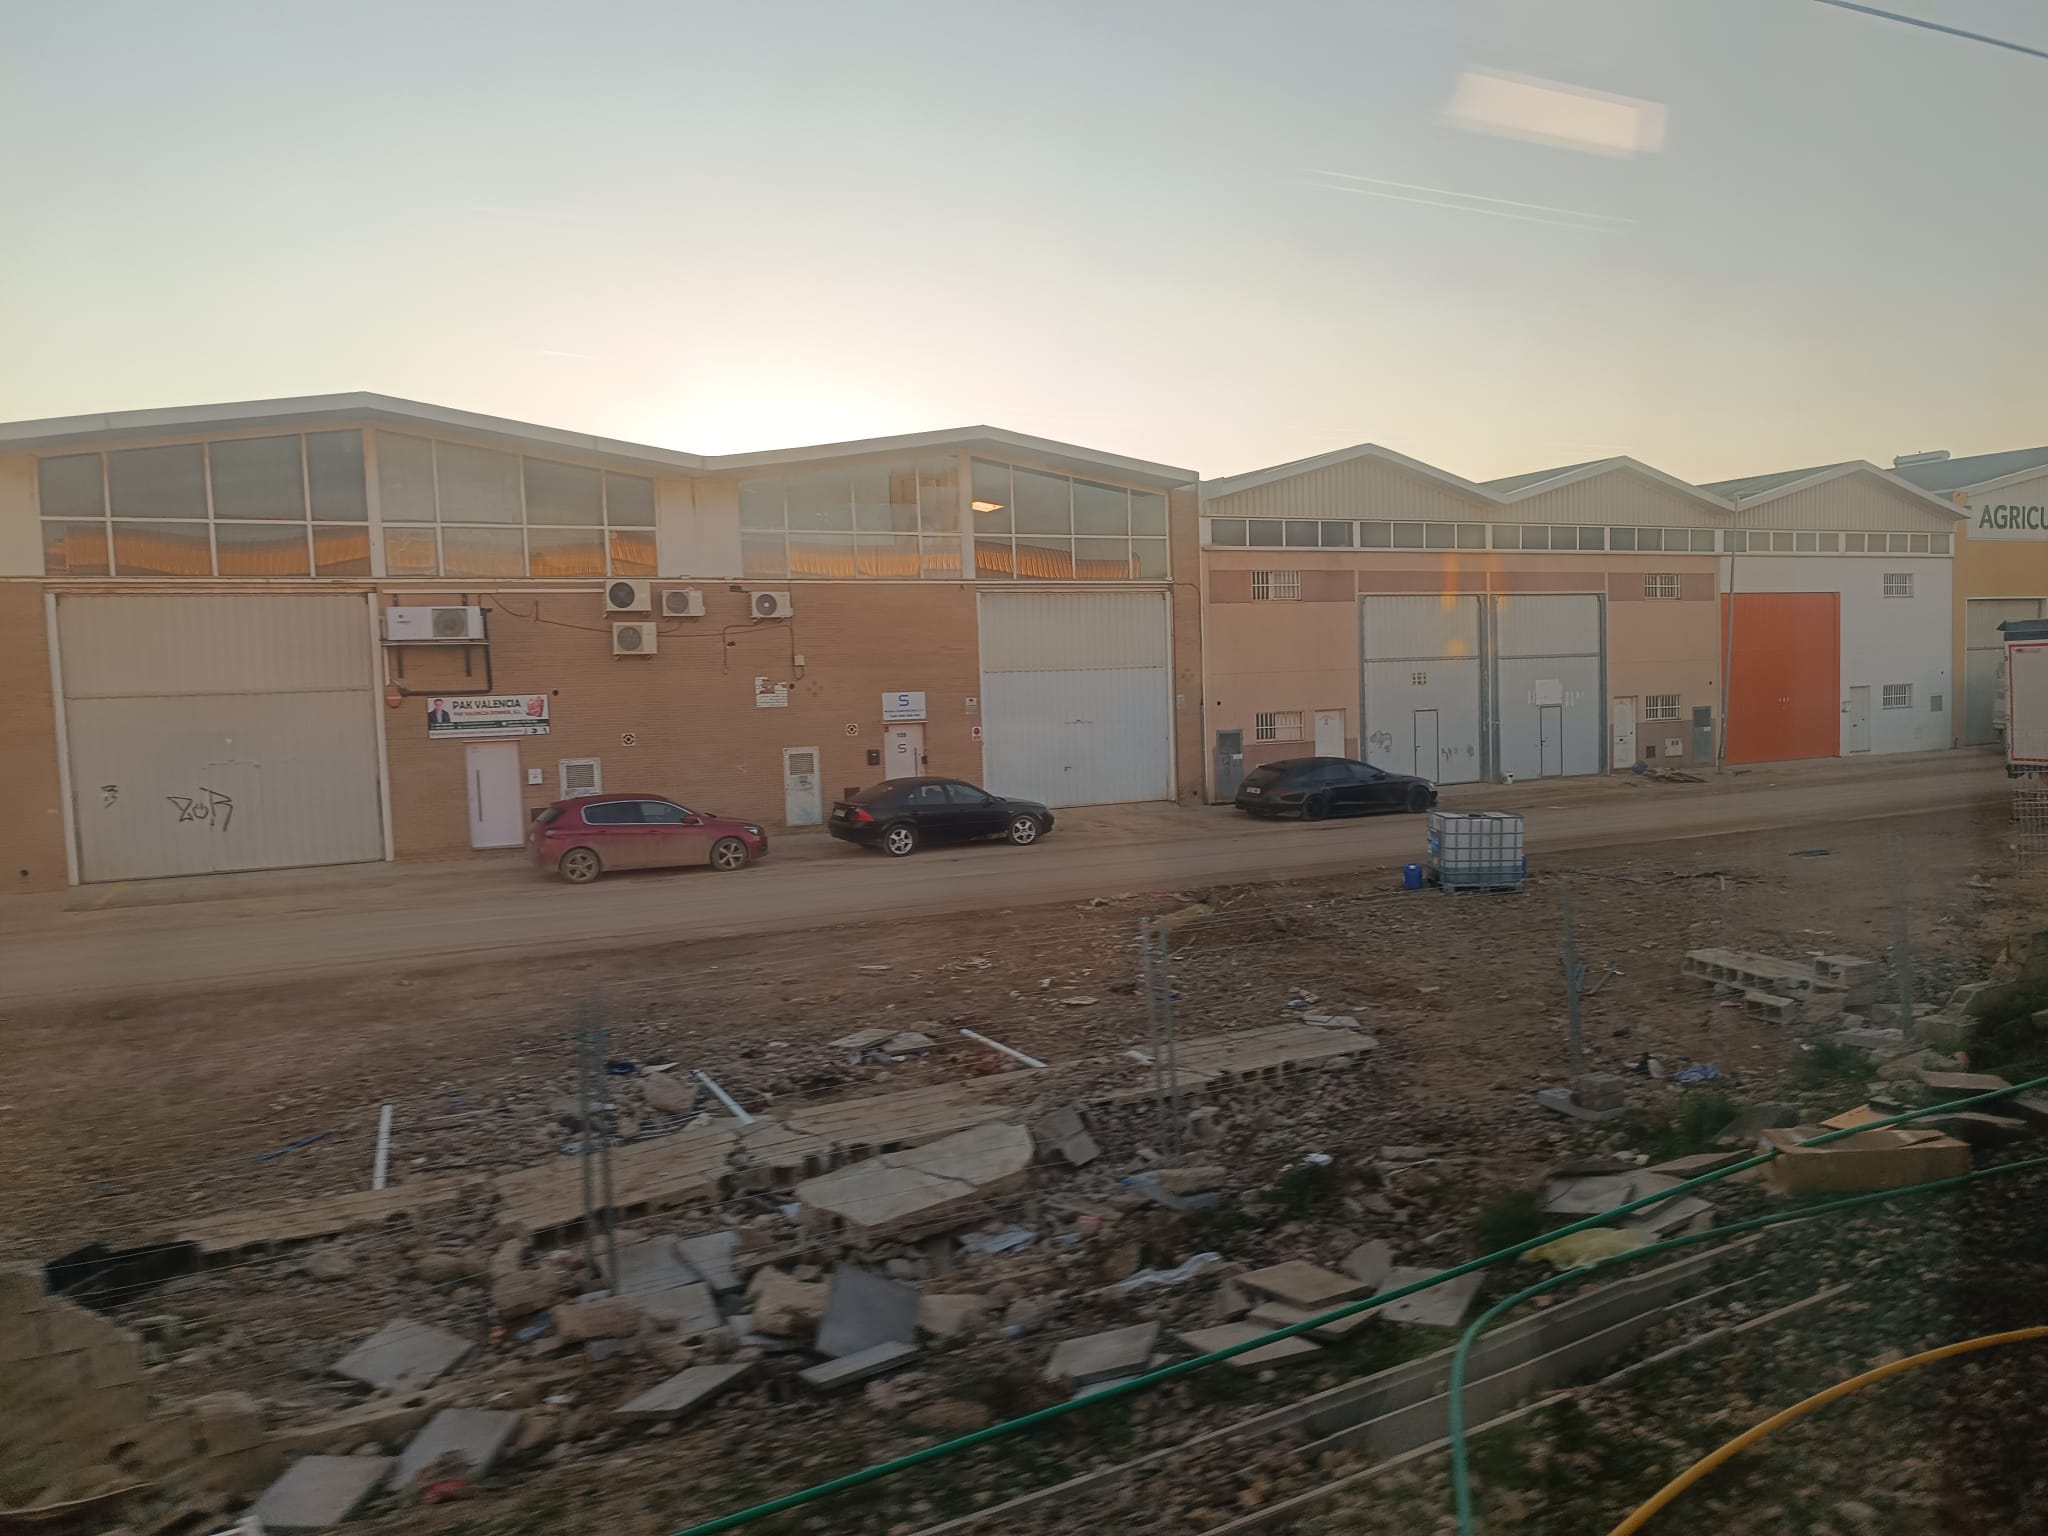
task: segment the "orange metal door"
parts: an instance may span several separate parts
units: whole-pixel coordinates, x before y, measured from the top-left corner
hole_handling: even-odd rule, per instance
[[[1755,763],[1838,756],[1841,734],[1839,593],[1739,593],[1722,597],[1723,651],[1729,658],[1726,760],[1731,763]]]

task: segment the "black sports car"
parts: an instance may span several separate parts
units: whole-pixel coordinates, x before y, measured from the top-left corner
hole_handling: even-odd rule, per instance
[[[894,856],[907,856],[925,842],[948,842],[1000,837],[1020,847],[1034,844],[1054,827],[1053,813],[1041,803],[999,797],[963,781],[924,777],[887,780],[835,804],[827,823],[833,837],[865,846],[877,847]]]
[[[1384,811],[1426,812],[1438,802],[1436,784],[1418,777],[1389,772],[1363,762],[1333,757],[1307,757],[1262,764],[1249,772],[1234,797],[1234,805],[1249,814],[1265,816],[1296,816],[1307,820]]]

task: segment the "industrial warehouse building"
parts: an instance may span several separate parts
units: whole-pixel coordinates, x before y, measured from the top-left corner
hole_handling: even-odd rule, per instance
[[[640,790],[776,827],[818,824],[832,798],[884,777],[929,770],[1059,806],[1195,797],[1200,792],[1199,607],[1193,584],[1198,510],[1193,473],[985,428],[713,459],[362,394],[30,422],[0,428],[0,640],[11,659],[0,762],[22,808],[9,867],[11,888],[433,855],[519,845],[532,809],[576,792]]]
[[[1698,487],[1623,457],[1474,483],[1372,444],[1203,485],[1203,547],[1211,793],[1227,797],[1250,765],[1308,753],[1349,755],[1444,783],[1586,775],[1648,763],[1749,762],[1948,746],[1952,539],[1960,515],[1940,499],[1867,463],[1838,465]]]

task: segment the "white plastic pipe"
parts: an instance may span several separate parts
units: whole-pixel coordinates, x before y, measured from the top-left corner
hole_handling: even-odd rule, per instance
[[[698,1070],[693,1073],[700,1081],[742,1125],[753,1124],[753,1117],[731,1098],[722,1087],[705,1072]]]
[[[993,1048],[1035,1069],[1045,1069],[1047,1064],[1022,1052],[981,1034],[970,1028],[962,1027],[960,1032],[963,1036]]]
[[[393,1118],[393,1106],[388,1103],[382,1105],[373,1172],[373,1191],[386,1188],[389,1147]]]

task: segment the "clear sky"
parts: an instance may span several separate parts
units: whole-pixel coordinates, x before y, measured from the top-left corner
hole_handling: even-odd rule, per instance
[[[850,0],[136,3],[12,0],[0,49],[0,420],[360,388],[696,451],[725,452],[984,422],[1225,475],[1370,439],[1475,478],[1624,452],[1695,479],[1941,447],[1968,453],[2048,441],[2048,63],[1799,0],[1045,0],[1010,5]],[[1516,74],[1664,104],[1662,149],[1623,157],[1481,133],[1446,118],[1463,73]],[[2048,7],[2035,0],[1886,0],[1894,8],[2048,47]]]

